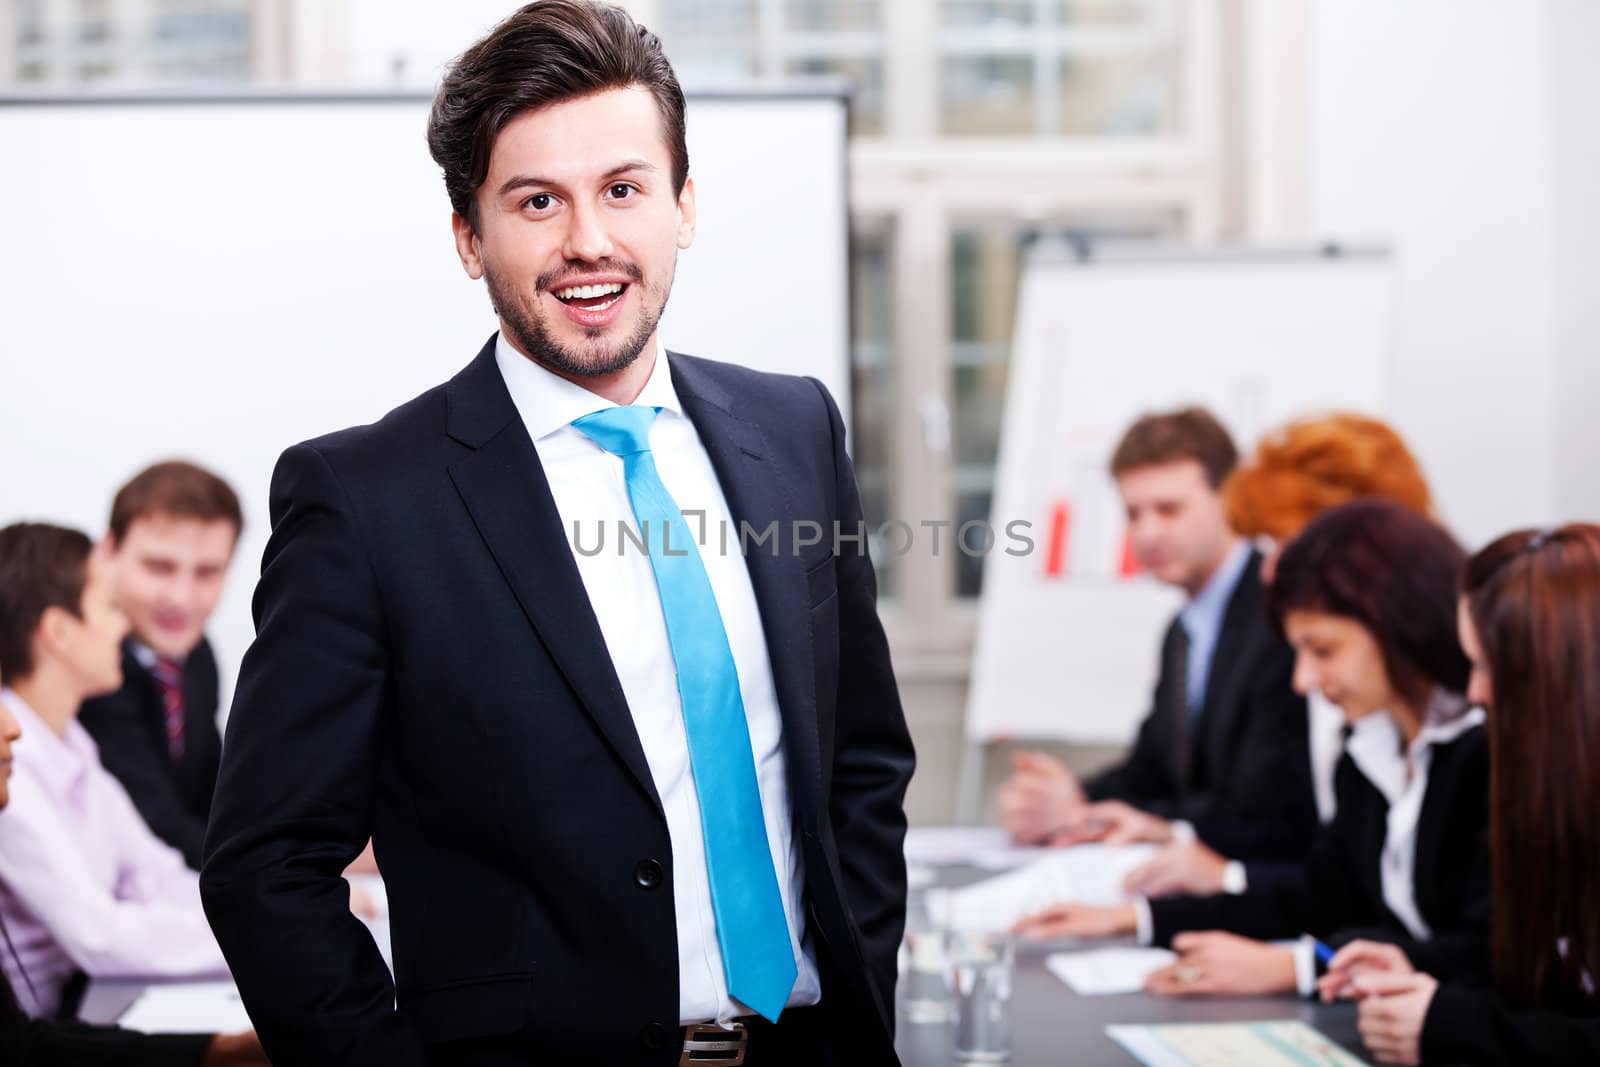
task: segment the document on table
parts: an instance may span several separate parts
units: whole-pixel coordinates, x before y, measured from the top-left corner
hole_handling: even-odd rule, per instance
[[[1364,1063],[1328,1038],[1300,1021],[1274,1021],[1270,1022],[1221,1024],[1113,1025],[1106,1028],[1108,1035],[1147,1067],[1294,1067],[1365,1067]]]
[[[1158,948],[1109,947],[1101,949],[1052,954],[1045,959],[1046,967],[1079,995],[1089,996],[1133,994],[1142,991],[1146,980],[1151,973],[1172,963],[1176,958],[1174,952]]]
[[[147,988],[118,1021],[118,1026],[147,1033],[232,1033],[253,1029],[233,981],[209,982],[159,984]]]
[[[904,848],[907,860],[915,864],[935,866],[969,864],[989,870],[1005,870],[1028,863],[1048,853],[1047,849],[1016,844],[1003,829],[988,827],[921,827],[908,830]]]
[[[1056,902],[1067,901],[1086,904],[1116,904],[1128,899],[1121,886],[1127,872],[1149,859],[1156,846],[1142,845],[1114,848],[1098,845],[1081,845],[1070,848],[1045,850],[1045,856],[1021,868],[960,889],[932,889],[926,895],[929,917],[937,924],[959,930],[1004,930],[1021,917]]]

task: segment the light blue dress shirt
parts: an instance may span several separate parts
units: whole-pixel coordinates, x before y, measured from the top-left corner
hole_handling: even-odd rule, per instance
[[[1240,539],[1202,589],[1180,611],[1180,621],[1189,639],[1187,658],[1186,693],[1188,710],[1191,721],[1198,715],[1203,705],[1212,662],[1229,603],[1252,555],[1250,544]]]

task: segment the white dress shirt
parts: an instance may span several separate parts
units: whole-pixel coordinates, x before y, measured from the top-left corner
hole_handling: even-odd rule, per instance
[[[1380,871],[1384,903],[1417,940],[1428,940],[1433,934],[1416,905],[1415,888],[1416,835],[1427,788],[1433,746],[1449,743],[1466,731],[1484,723],[1487,717],[1480,707],[1462,712],[1462,698],[1436,689],[1419,732],[1407,749],[1402,743],[1399,728],[1387,711],[1363,717],[1355,723],[1345,747],[1355,765],[1388,802],[1387,829]]]
[[[680,987],[680,1023],[726,1020],[753,1013],[728,995],[710,892],[699,803],[691,770],[675,669],[654,574],[647,554],[620,533],[624,524],[637,538],[638,529],[626,491],[623,462],[569,424],[578,417],[617,405],[553,373],[516,351],[502,335],[497,339],[496,362],[538,454],[580,574],[629,707],[667,821],[672,850]],[[648,435],[656,469],[680,509],[687,513],[685,520],[704,563],[731,647],[748,725],[766,830],[799,974],[787,1004],[798,1007],[820,1002],[820,979],[802,913],[804,870],[789,803],[781,719],[759,610],[733,521],[713,466],[672,385],[664,348],[659,347],[649,379],[634,403],[661,408]],[[721,531],[730,531],[724,552]]]

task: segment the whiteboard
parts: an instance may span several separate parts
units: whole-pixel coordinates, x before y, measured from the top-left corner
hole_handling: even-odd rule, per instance
[[[0,97],[0,456],[4,456],[0,525],[28,517],[103,531],[115,488],[146,464],[176,455],[218,470],[240,492],[248,525],[212,632],[229,691],[232,671],[254,633],[248,606],[267,532],[267,486],[277,454],[299,440],[375,418],[457,372],[497,328],[483,285],[465,277],[454,250],[443,181],[424,144],[428,96],[356,95],[126,98]],[[660,336],[674,350],[820,378],[849,411],[844,98],[831,93],[691,95],[688,110],[689,149],[700,209],[695,245],[683,253]]]
[[[1181,603],[1179,592],[1128,572],[1123,509],[1106,467],[1122,432],[1141,413],[1198,402],[1226,423],[1244,455],[1264,431],[1293,417],[1338,409],[1382,414],[1389,361],[1392,269],[1388,254],[1373,249],[1330,256],[1307,252],[1155,253],[1101,246],[1087,261],[1052,242],[1032,250],[1025,265],[1005,404],[991,525],[1029,521],[1032,551],[987,555],[966,724],[969,740],[1048,738],[1087,744],[1126,744],[1149,709],[1162,632]]]

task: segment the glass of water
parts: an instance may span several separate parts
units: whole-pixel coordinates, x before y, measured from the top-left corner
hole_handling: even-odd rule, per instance
[[[970,1064],[997,1063],[1009,1061],[1011,1046],[1011,1004],[1014,981],[1015,941],[1011,934],[998,932],[963,932],[952,936],[950,946],[956,1019],[953,1040],[953,1049],[956,1062]]]
[[[947,1024],[955,1018],[949,949],[952,933],[932,916],[925,894],[913,894],[908,902],[907,918],[901,955],[901,982],[907,1021],[913,1024]]]

